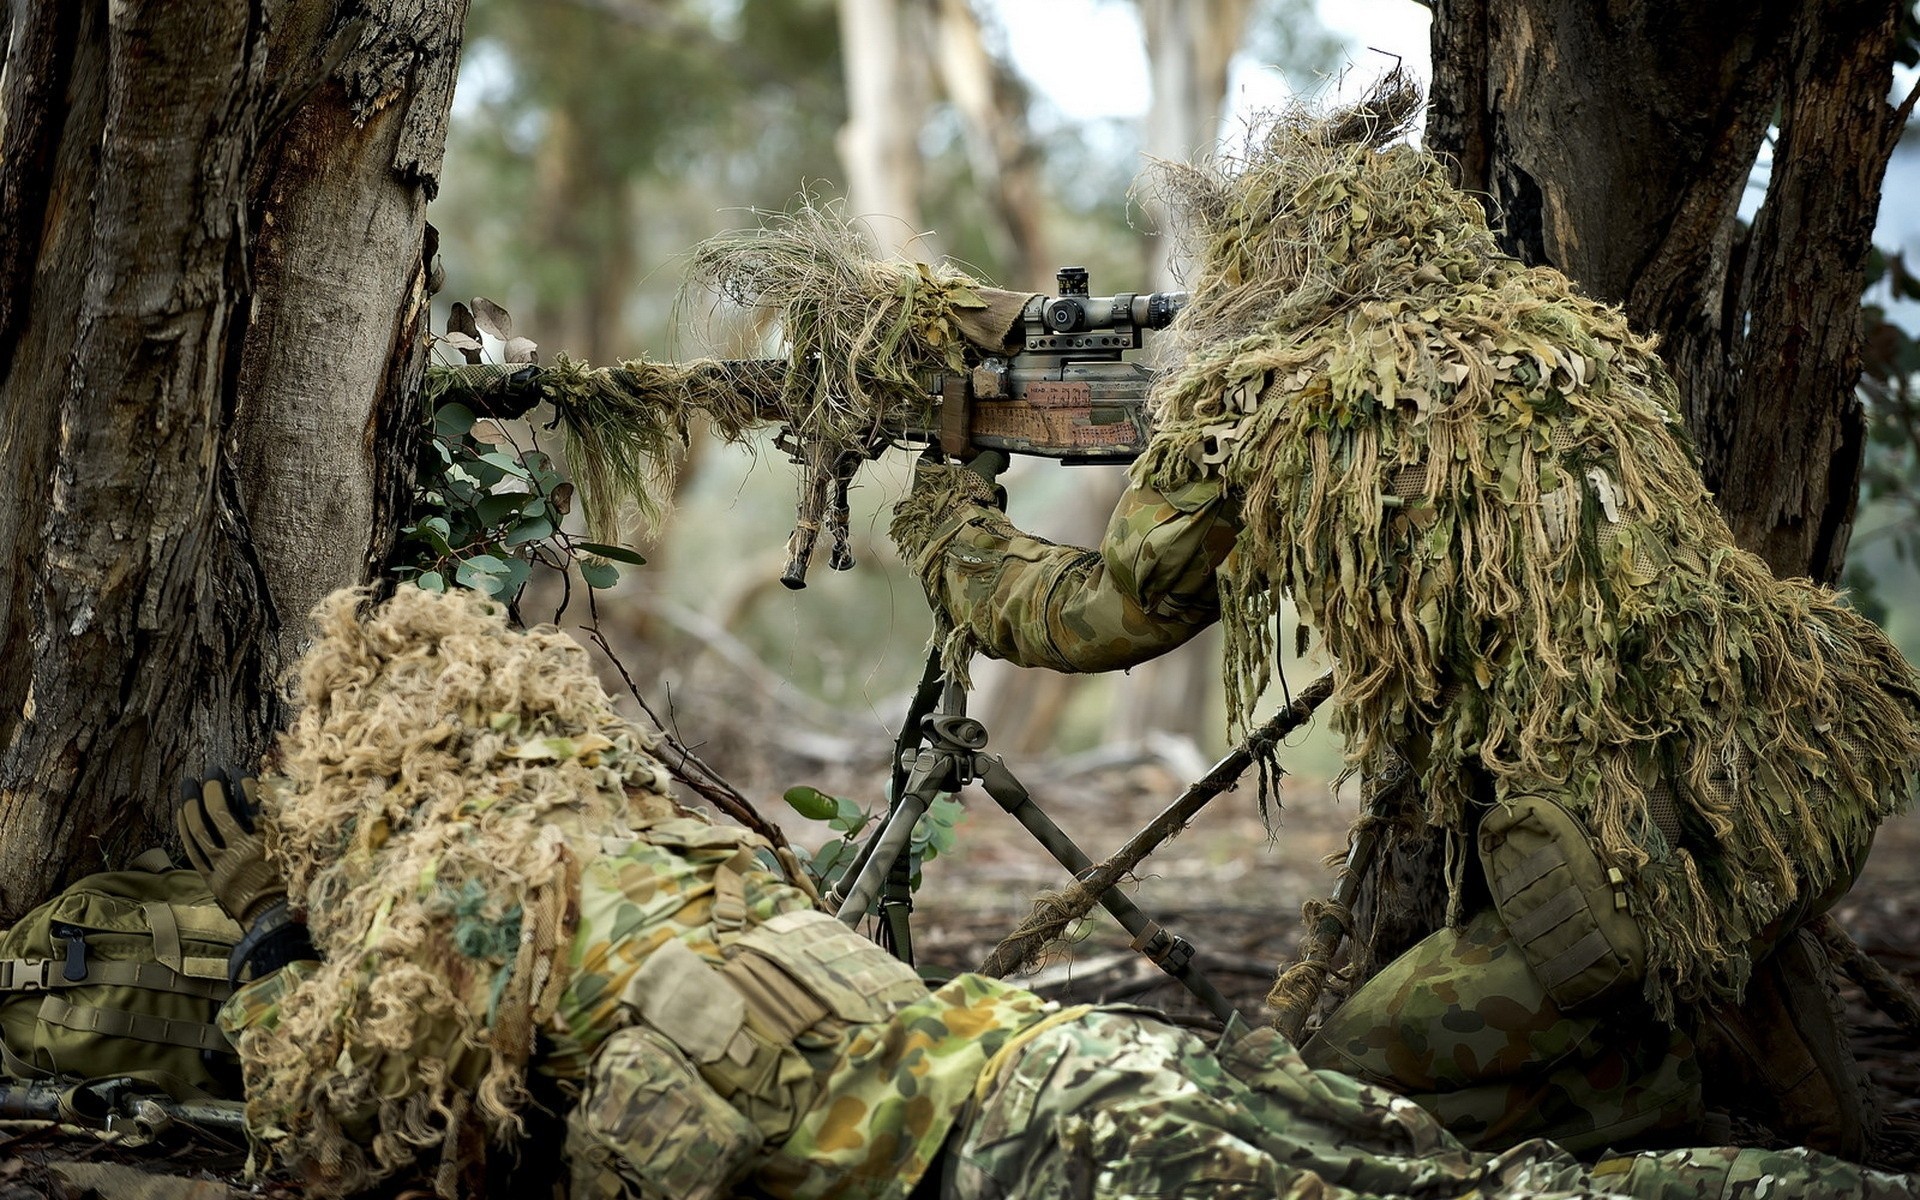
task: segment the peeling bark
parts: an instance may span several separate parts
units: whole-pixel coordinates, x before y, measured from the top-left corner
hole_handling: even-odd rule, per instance
[[[255,762],[278,722],[279,637],[321,591],[365,580],[390,547],[408,460],[390,453],[413,423],[394,416],[421,370],[422,209],[438,164],[463,1],[355,6],[359,21],[341,26],[334,4],[304,0],[118,1],[20,0],[11,7],[0,182],[0,406],[0,551],[12,565],[0,602],[0,848],[0,925],[74,877],[169,839],[176,781],[211,765]],[[327,519],[295,523],[301,505]]]

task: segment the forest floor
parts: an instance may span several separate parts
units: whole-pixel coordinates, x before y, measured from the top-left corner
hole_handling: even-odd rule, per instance
[[[1322,860],[1341,851],[1358,802],[1290,778],[1280,781],[1280,807],[1272,834],[1259,815],[1250,787],[1222,795],[1181,835],[1148,860],[1130,894],[1150,916],[1197,945],[1196,961],[1246,1018],[1257,1022],[1277,964],[1289,959],[1298,940],[1301,902],[1328,893],[1333,876]],[[916,895],[915,946],[921,964],[959,971],[976,967],[1027,911],[1037,891],[1062,885],[1066,875],[1025,832],[982,794],[969,793],[956,848],[925,867],[925,883]],[[245,1162],[242,1148],[191,1144],[129,1152],[35,1133],[17,1135],[0,1128],[0,1200],[209,1200],[249,1194],[229,1187]],[[1842,927],[1878,961],[1913,984],[1920,983],[1920,813],[1884,826],[1863,877],[1834,913]],[[1023,983],[1060,999],[1123,1001],[1157,1008],[1185,1024],[1216,1024],[1199,1003],[1127,947],[1127,936],[1104,913],[1088,920]],[[1112,852],[1177,793],[1192,764],[1175,771],[1149,760],[1029,780],[1040,804],[1097,861]],[[1875,1159],[1884,1168],[1920,1172],[1920,1042],[1899,1029],[1849,984],[1843,987],[1856,1054],[1870,1078],[1887,1125]],[[296,1196],[296,1189],[270,1185],[252,1195]]]

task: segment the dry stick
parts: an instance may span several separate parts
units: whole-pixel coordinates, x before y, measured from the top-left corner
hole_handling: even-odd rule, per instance
[[[779,827],[762,817],[739,789],[680,742],[643,696],[624,664],[613,651],[597,624],[585,627],[590,639],[617,669],[634,699],[659,730],[672,755],[665,764],[674,777],[736,821],[764,838],[778,851],[791,849]]]
[[[1334,690],[1331,672],[1314,681],[1288,705],[1249,736],[1123,846],[1120,851],[1059,893],[1042,893],[1025,921],[998,945],[980,969],[983,974],[1002,977],[1030,963],[1048,943],[1061,936],[1068,925],[1086,916],[1099,899],[1169,838],[1180,832],[1207,803],[1232,786],[1255,760],[1266,756],[1283,737],[1305,723]]]
[[[1832,958],[1862,989],[1868,1000],[1897,1023],[1911,1036],[1920,1037],[1920,999],[1909,985],[1869,955],[1829,915],[1823,915],[1808,926]]]

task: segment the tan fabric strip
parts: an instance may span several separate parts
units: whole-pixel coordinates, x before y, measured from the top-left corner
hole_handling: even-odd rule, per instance
[[[208,1023],[173,1020],[118,1010],[72,1005],[56,995],[49,995],[40,1004],[39,1019],[49,1024],[76,1031],[131,1038],[138,1041],[223,1052],[231,1047],[217,1028]]]
[[[141,906],[153,935],[155,956],[157,960],[178,973],[184,968],[184,953],[179,927],[170,906],[163,901],[148,901]]]
[[[749,1016],[776,1041],[789,1041],[830,1014],[827,1007],[772,962],[751,952],[744,952],[725,963],[719,970],[745,1001]]]

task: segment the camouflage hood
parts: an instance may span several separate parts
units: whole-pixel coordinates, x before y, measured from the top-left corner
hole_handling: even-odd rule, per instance
[[[1608,862],[1628,872],[1636,910],[1649,918],[1651,998],[1737,994],[1747,974],[1746,943],[1805,891],[1823,892],[1873,824],[1908,801],[1920,755],[1920,700],[1913,671],[1875,626],[1805,580],[1781,581],[1731,540],[1683,439],[1675,387],[1649,341],[1631,333],[1619,311],[1581,296],[1557,271],[1526,268],[1500,252],[1476,202],[1448,184],[1443,164],[1413,146],[1383,146],[1407,107],[1392,85],[1363,108],[1331,120],[1283,116],[1245,158],[1175,175],[1200,253],[1193,303],[1180,319],[1189,358],[1157,393],[1157,435],[1136,476],[1163,490],[1213,477],[1240,501],[1244,526],[1221,577],[1229,706],[1242,724],[1273,669],[1276,606],[1289,597],[1340,662],[1334,709],[1353,764],[1431,742],[1423,783],[1431,821],[1463,829],[1476,768],[1509,789],[1550,790],[1583,818]],[[1660,828],[1649,793],[1672,797],[1673,819]]]
[[[302,710],[279,744],[285,776],[265,808],[266,835],[325,962],[285,995],[277,1028],[253,1030],[241,1039],[251,1126],[325,1192],[354,1192],[451,1140],[471,1118],[496,1137],[516,1128],[534,1030],[558,1002],[577,910],[578,841],[671,812],[666,771],[652,755],[653,737],[620,717],[595,679],[582,647],[556,630],[512,631],[501,608],[470,593],[438,595],[408,587],[369,613],[362,592],[337,592],[316,610],[321,637],[299,666],[297,691]]]

